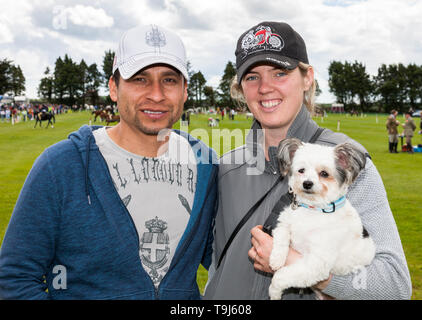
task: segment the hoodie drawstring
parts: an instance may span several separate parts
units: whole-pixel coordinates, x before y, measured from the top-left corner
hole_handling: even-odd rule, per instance
[[[88,204],[91,205],[91,201],[90,197],[88,181],[88,176],[89,170],[88,172],[89,166],[89,161],[90,143],[92,135],[89,135],[88,138],[86,153],[86,157],[85,174],[85,190],[88,201]]]

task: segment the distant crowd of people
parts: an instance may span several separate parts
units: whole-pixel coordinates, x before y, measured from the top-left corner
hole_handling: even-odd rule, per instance
[[[34,119],[35,115],[41,112],[50,112],[55,115],[67,112],[68,108],[67,106],[60,104],[6,104],[1,106],[0,107],[0,116],[1,122],[12,122],[29,121]]]
[[[406,139],[406,145],[403,145],[403,139],[402,142],[402,151],[405,151],[409,153],[414,153],[414,149],[412,145],[412,139],[414,135],[414,131],[416,130],[416,125],[412,117],[413,111],[412,109],[405,113],[405,121],[401,124],[397,118],[398,112],[397,110],[393,109],[387,119],[386,126],[388,132],[389,142],[389,153],[398,153],[397,149],[399,137]],[[401,125],[403,128],[403,134],[399,136],[398,129]],[[422,133],[422,112],[421,114],[420,130],[419,133]]]
[[[224,116],[227,115],[228,115],[230,120],[234,120],[235,115],[236,113],[235,109],[231,109],[227,110],[226,108],[221,108],[221,110],[218,106],[217,110],[217,114],[220,114],[221,116],[221,120],[224,120]]]

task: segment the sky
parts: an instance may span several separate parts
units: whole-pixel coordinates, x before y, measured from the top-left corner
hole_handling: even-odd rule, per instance
[[[317,99],[317,103],[335,103],[335,98],[328,90],[328,67],[331,61],[363,62],[369,74],[375,75],[381,64],[411,63],[422,64],[422,0],[275,0],[264,2],[260,0],[123,0],[116,1],[102,0],[83,1],[53,0],[0,0],[0,59],[6,58],[22,68],[26,81],[26,95],[30,98],[36,98],[38,85],[47,66],[53,71],[56,59],[67,54],[75,61],[85,60],[87,64],[97,63],[100,71],[105,50],[115,51],[120,37],[126,30],[141,24],[155,24],[174,30],[184,41],[188,58],[194,71],[202,71],[207,81],[207,85],[217,87],[228,61],[235,62],[234,52],[238,37],[251,27],[263,21],[277,21],[289,23],[305,40],[310,63],[314,68],[322,93]],[[102,88],[101,95],[107,92]]]

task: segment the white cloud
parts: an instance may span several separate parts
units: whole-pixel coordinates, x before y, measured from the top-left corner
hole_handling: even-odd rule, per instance
[[[211,76],[207,81],[207,85],[213,87],[215,89],[219,86],[221,78],[221,75],[213,75],[215,76]]]
[[[68,7],[64,9],[64,11],[68,17],[71,22],[76,25],[83,26],[98,28],[111,27],[114,23],[114,19],[108,15],[102,8],[96,8],[88,6],[78,5],[72,7]]]
[[[0,44],[8,43],[12,43],[14,39],[14,37],[11,31],[7,25],[1,24],[0,25]]]
[[[31,5],[23,1],[13,1],[6,4],[1,2],[0,3],[1,8],[0,13],[0,44],[11,43],[14,41],[16,33],[20,32],[16,30],[18,25],[23,29],[28,29],[29,32],[31,25],[29,13],[30,15]]]

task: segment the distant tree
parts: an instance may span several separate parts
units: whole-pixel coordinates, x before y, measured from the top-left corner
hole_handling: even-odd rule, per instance
[[[55,63],[54,80],[54,89],[57,103],[63,103],[69,105],[77,104],[75,103],[80,99],[82,90],[83,91],[81,79],[81,68],[80,64],[75,63],[66,53],[64,59],[58,58]]]
[[[77,67],[79,70],[78,75],[79,75],[76,87],[81,91],[77,95],[80,96],[80,102],[82,106],[85,106],[86,89],[86,85],[88,80],[88,67],[83,58]]]
[[[349,87],[347,82],[348,78],[348,73],[350,73],[349,63],[344,64],[339,61],[332,61],[329,66],[328,70],[329,78],[328,83],[330,92],[333,93],[336,98],[337,102],[347,105],[351,100],[349,97]]]
[[[187,82],[188,80],[188,86],[187,90],[188,94],[187,100],[184,106],[187,109],[194,106],[195,104],[195,92],[191,79],[195,72],[194,71],[190,62],[191,61],[187,61],[187,69],[188,77]]]
[[[337,61],[332,61],[329,66],[328,72],[329,74],[329,91],[333,93],[336,97],[338,103],[344,103],[346,111],[351,106],[357,106],[363,111],[367,110],[373,90],[373,84],[370,76],[366,71],[366,67],[361,63],[356,61],[353,63],[346,61],[344,63]],[[359,104],[355,104],[357,100]]]
[[[104,52],[103,62],[102,67],[103,72],[102,75],[103,84],[105,88],[108,88],[108,83],[110,78],[112,74],[113,65],[115,54],[112,50],[109,50]]]
[[[46,99],[48,102],[52,102],[54,86],[53,88],[53,76],[54,75],[50,74],[50,69],[51,68],[47,67],[44,73],[44,77],[40,80],[40,83],[38,87],[38,95],[42,98]]]
[[[86,96],[90,99],[90,103],[93,105],[97,105],[99,100],[99,88],[103,79],[102,76],[101,72],[97,69],[97,64],[93,63],[87,69],[87,76],[86,87],[85,96]]]
[[[109,50],[104,52],[104,54],[102,66],[102,82],[103,86],[107,89],[107,93],[108,91],[108,83],[110,78],[112,74],[113,64],[115,55],[115,51]],[[106,104],[110,104],[110,106],[113,102],[110,97],[109,94],[107,94],[106,100]]]
[[[407,66],[406,79],[406,91],[410,106],[415,110],[422,101],[422,67],[415,64],[410,64]]]
[[[65,76],[63,71],[63,67],[64,63],[60,56],[59,58],[56,59],[55,63],[55,67],[53,77],[53,89],[56,102],[61,103],[63,103],[63,99],[65,95],[66,85],[66,81]]]
[[[230,89],[232,80],[236,74],[236,70],[234,64],[230,61],[228,61],[224,70],[224,72],[219,84],[218,91],[219,89],[219,99],[218,103],[220,104],[220,107],[224,107],[232,109],[236,106],[230,95]]]
[[[351,66],[351,72],[349,81],[350,83],[350,89],[351,93],[350,94],[353,98],[357,97],[361,111],[363,112],[368,110],[369,103],[371,95],[373,91],[373,84],[370,76],[366,71],[366,67],[362,63],[355,61]]]
[[[194,101],[195,107],[202,107],[202,100],[203,88],[206,82],[205,78],[201,72],[200,70],[192,75],[191,79],[190,79],[194,96]]]
[[[398,101],[401,106],[401,110],[402,108],[404,112],[409,107],[407,106],[408,102],[408,80],[407,75],[408,71],[406,66],[405,66],[401,63],[400,62],[397,66],[397,78],[396,78],[398,89]]]
[[[216,103],[216,93],[212,86],[204,86],[203,91],[205,98],[206,96],[206,101],[207,105],[211,107],[215,107]]]
[[[0,60],[0,94],[10,93],[16,96],[22,94],[25,90],[25,78],[21,69],[19,65],[15,66],[12,61],[7,59],[2,59],[4,60]]]
[[[12,92],[15,96],[20,95],[25,91],[25,78],[21,69],[19,65],[15,67],[13,64],[11,72],[11,90]]]
[[[0,60],[0,94],[4,94],[9,92],[11,89],[11,68],[13,61],[9,60],[5,58],[6,59]]]
[[[398,110],[399,112],[403,112],[403,104],[400,100],[400,89],[398,80],[399,74],[397,65],[387,65],[383,64],[378,68],[378,72],[374,79],[375,93],[379,98],[379,100],[383,106],[384,112],[388,112],[394,109]]]

